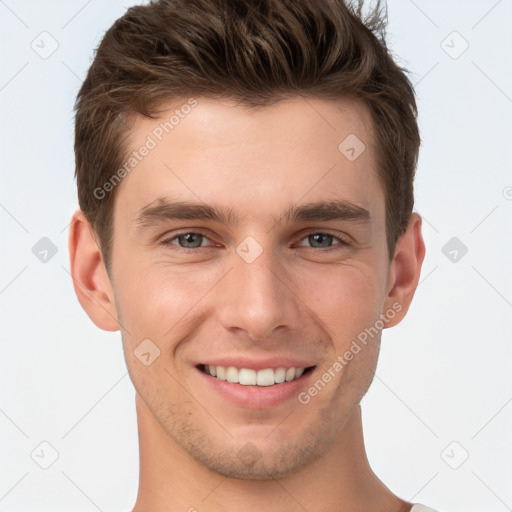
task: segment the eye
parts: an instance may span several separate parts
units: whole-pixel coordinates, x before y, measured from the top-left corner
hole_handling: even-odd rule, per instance
[[[163,245],[170,245],[174,246],[178,245],[178,251],[180,248],[185,249],[195,249],[201,247],[204,240],[209,240],[206,236],[200,233],[192,232],[185,232],[173,236],[173,237],[162,242]],[[178,244],[173,243],[174,240],[178,240]]]
[[[350,244],[348,241],[342,238],[328,233],[320,232],[311,232],[305,236],[302,240],[306,240],[311,243],[313,249],[325,249],[329,250],[342,248]],[[331,243],[336,240],[340,242],[332,246]]]
[[[209,239],[204,234],[196,232],[181,232],[161,242],[165,246],[173,246],[170,248],[180,251],[189,252],[202,247],[209,246],[202,243]],[[342,249],[350,244],[349,241],[337,236],[323,232],[310,232],[300,240],[306,240],[311,244],[311,248],[326,252],[330,250]],[[333,245],[335,241],[339,242]],[[303,244],[298,245],[303,247]]]

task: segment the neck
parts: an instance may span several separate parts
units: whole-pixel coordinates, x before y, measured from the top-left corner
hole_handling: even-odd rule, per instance
[[[412,505],[396,497],[374,474],[368,462],[365,449],[362,430],[361,407],[357,405],[334,444],[325,455],[300,471],[280,479],[266,480],[248,480],[227,478],[210,470],[184,451],[163,430],[139,395],[136,394],[139,440],[140,464],[139,491],[133,512],[153,511],[224,512],[255,512],[264,509],[268,512],[302,512],[306,510],[328,510],[340,512],[351,512],[355,510],[377,510],[385,512],[408,512]]]

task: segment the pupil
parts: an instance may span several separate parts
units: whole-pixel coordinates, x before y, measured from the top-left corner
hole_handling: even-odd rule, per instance
[[[201,237],[202,235],[191,233],[187,233],[189,234],[182,235],[181,238],[185,239],[185,244],[193,243],[191,244],[195,247],[199,247],[201,245],[200,242],[198,246],[197,241],[197,237]],[[194,246],[194,238],[196,238],[196,242]]]
[[[320,237],[320,244],[322,244],[322,238],[324,238],[324,243],[326,238],[328,240],[333,238],[332,235],[324,234],[319,233],[321,234],[316,234],[311,236],[315,242],[318,242]]]

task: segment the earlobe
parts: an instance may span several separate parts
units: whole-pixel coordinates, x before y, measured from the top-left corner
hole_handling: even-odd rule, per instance
[[[112,288],[99,247],[94,238],[94,233],[92,227],[82,211],[78,210],[73,214],[70,226],[68,244],[69,248],[71,273],[75,292],[82,307],[94,323],[103,330],[112,331],[119,330],[119,326]]]
[[[397,304],[402,305],[398,313],[386,324],[386,328],[396,325],[405,317],[411,303],[418,284],[425,253],[425,246],[421,232],[422,220],[420,216],[416,213],[412,213],[405,233],[398,240],[396,246],[395,253],[390,268],[387,286],[387,294],[385,302],[385,309],[384,313],[390,309],[398,310]]]

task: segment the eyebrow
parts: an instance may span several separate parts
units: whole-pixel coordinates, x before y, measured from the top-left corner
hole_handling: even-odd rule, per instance
[[[248,216],[240,217],[233,208],[219,207],[214,207],[204,203],[187,201],[172,201],[165,197],[160,197],[139,210],[135,217],[135,222],[138,228],[143,228],[156,225],[167,220],[190,220],[211,221],[226,224],[238,224]],[[347,200],[339,199],[337,200],[325,200],[307,203],[302,205],[290,205],[284,212],[281,217],[287,222],[327,221],[340,220],[358,223],[368,223],[371,219],[370,211]],[[279,218],[273,217],[274,222],[279,222]]]

